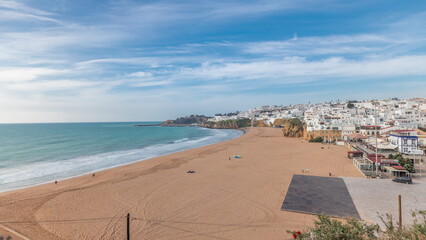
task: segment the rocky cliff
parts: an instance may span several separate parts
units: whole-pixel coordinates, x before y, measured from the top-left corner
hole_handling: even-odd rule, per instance
[[[298,119],[296,118],[294,119],[279,119],[275,120],[274,125],[281,125],[282,127],[283,135],[286,137],[292,137],[299,138],[304,137],[304,135],[306,131],[306,125]]]
[[[251,126],[251,119],[244,119],[226,120],[217,122],[209,121],[210,118],[202,115],[190,115],[192,116],[182,117],[175,120],[168,120],[162,123],[161,122],[161,126],[198,126],[207,128],[224,129],[236,129]],[[286,137],[306,137],[306,126],[298,119],[276,119],[272,125],[266,123],[262,120],[254,122],[254,127],[265,127],[282,126],[283,135]]]
[[[263,120],[258,120],[260,121],[256,121],[254,124],[254,127],[270,127],[272,126],[264,122],[266,121]]]
[[[230,120],[215,122],[206,122],[202,125],[200,126],[208,128],[227,129],[235,129],[239,128],[246,127],[250,126],[251,122],[250,119],[239,119],[237,120]]]
[[[200,126],[206,123],[210,118],[203,115],[189,115],[191,116],[181,117],[174,120],[167,120],[160,124],[163,126],[180,126],[195,125]]]

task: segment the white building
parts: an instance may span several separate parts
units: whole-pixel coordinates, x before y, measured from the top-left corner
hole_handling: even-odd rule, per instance
[[[414,130],[395,130],[390,132],[389,136],[389,140],[393,145],[397,145],[398,147],[398,151],[401,153],[412,155],[423,154],[423,152],[422,151],[418,149],[418,139],[417,132]]]

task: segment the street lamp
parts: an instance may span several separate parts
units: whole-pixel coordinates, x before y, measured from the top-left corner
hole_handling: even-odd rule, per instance
[[[377,130],[377,105],[378,104],[374,103],[375,111],[375,119],[374,123],[375,121],[375,127],[374,125],[375,131],[375,139],[376,153],[375,151],[376,155],[375,161],[376,173],[376,179],[378,176],[378,147]]]

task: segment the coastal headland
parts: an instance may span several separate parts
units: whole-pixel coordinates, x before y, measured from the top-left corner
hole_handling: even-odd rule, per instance
[[[310,169],[306,174],[318,176],[335,176],[362,177],[347,158],[346,148],[334,145],[326,146],[316,143],[309,143],[299,138],[286,138],[280,128],[247,128],[246,134],[238,138],[216,144],[167,155],[87,175],[66,180],[0,194],[0,220],[1,224],[31,239],[124,239],[126,235],[126,216],[129,212],[132,239],[289,239],[286,230],[301,230],[312,225],[316,216],[280,210],[293,174],[301,174],[302,169]],[[233,158],[236,154],[242,158]],[[191,169],[195,173],[187,173]]]

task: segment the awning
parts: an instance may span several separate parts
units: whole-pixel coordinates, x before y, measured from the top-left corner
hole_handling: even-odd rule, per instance
[[[390,172],[407,172],[408,174],[408,171],[404,169],[397,169],[393,167],[387,166],[384,168]]]

